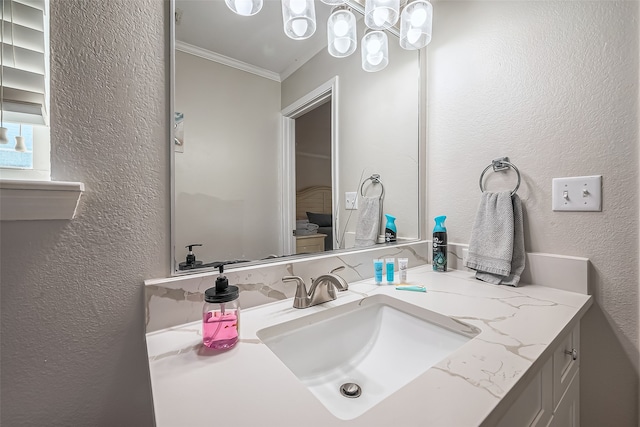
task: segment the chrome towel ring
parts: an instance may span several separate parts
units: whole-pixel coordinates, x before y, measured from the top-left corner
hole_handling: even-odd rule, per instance
[[[365,183],[370,180],[374,184],[380,184],[381,188],[380,200],[382,200],[383,199],[385,190],[384,191],[384,186],[380,179],[380,175],[378,174],[372,174],[371,176],[363,181],[360,188],[360,192],[363,198],[365,196],[363,191]]]
[[[497,159],[493,160],[492,163],[485,168],[480,175],[479,184],[481,191],[484,192],[485,190],[483,187],[483,179],[485,174],[489,169],[493,167],[494,172],[502,171],[510,168],[514,169],[517,175],[517,183],[515,188],[510,194],[511,196],[515,195],[521,183],[521,177],[520,173],[518,169],[515,165],[510,162],[508,157],[504,157]]]

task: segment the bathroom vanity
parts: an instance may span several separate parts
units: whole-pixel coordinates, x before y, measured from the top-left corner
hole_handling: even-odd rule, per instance
[[[202,347],[199,321],[148,333],[147,342],[156,420],[158,427],[201,425],[276,426],[505,426],[571,426],[579,423],[579,322],[593,301],[589,295],[538,285],[525,285],[517,288],[490,285],[476,280],[470,271],[433,272],[430,264],[408,269],[408,283],[427,287],[426,293],[395,290],[395,286],[377,285],[370,279],[350,283],[348,291],[338,293],[336,300],[305,309],[293,309],[291,298],[243,310],[241,318],[240,341],[236,347],[224,353],[212,353]],[[326,358],[336,365],[342,364],[341,352],[353,338],[367,333],[365,328],[376,322],[382,322],[371,327],[374,341],[384,342],[388,352],[370,363],[379,364],[374,371],[388,377],[362,379],[362,396],[354,399],[340,395],[339,387],[335,386],[335,395],[323,399],[313,388],[314,383],[325,381],[327,376],[319,366],[314,378],[312,366],[302,366],[313,355],[307,348],[325,344]],[[409,369],[422,362],[415,354],[425,350],[419,347],[400,348],[418,333],[412,330],[413,321],[428,321],[463,338],[449,353],[429,367],[417,372]],[[271,344],[282,341],[294,331],[309,328],[308,344],[301,344],[299,361],[284,349],[284,356]],[[401,322],[385,316],[375,318],[352,310],[375,303],[409,315]],[[360,413],[350,412],[350,405],[379,389],[383,397]],[[347,334],[343,345],[336,345],[334,334],[340,336],[351,324],[356,328],[351,339]],[[405,375],[407,380],[395,389],[385,390],[395,377]]]

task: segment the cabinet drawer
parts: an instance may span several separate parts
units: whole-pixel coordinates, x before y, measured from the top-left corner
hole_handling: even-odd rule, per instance
[[[566,334],[548,357],[544,365],[529,381],[497,425],[497,427],[545,426],[554,427],[579,427],[579,348],[580,330],[578,323],[571,331]]]
[[[323,252],[324,250],[324,246],[325,234],[316,234],[318,235],[298,236],[296,238],[296,254]]]
[[[580,410],[579,403],[579,368],[569,382],[566,392],[562,397],[556,409],[549,427],[580,427],[580,419],[579,414]]]
[[[551,395],[552,383],[551,379],[552,375],[552,361],[550,357],[543,367],[528,384],[497,425],[497,427],[526,427],[533,426],[538,427],[547,426],[551,419],[552,415],[552,400]]]
[[[565,393],[571,381],[579,367],[580,356],[579,352],[580,348],[579,342],[580,338],[580,328],[578,324],[572,331],[568,333],[554,353],[553,358],[553,405],[555,411],[562,397]]]

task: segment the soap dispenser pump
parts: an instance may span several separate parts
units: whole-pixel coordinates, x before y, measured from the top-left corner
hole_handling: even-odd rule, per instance
[[[237,286],[229,285],[227,277],[223,275],[223,265],[219,265],[219,270],[220,274],[216,280],[215,286],[206,290],[204,300],[202,333],[203,339],[203,343],[206,347],[217,350],[225,350],[234,347],[238,341],[239,335],[239,326],[240,308],[238,299],[239,297],[239,291]]]
[[[186,257],[186,261],[179,264],[179,270],[187,270],[197,268],[203,265],[202,261],[198,261],[193,251],[193,247],[198,246],[204,246],[201,244],[192,244],[185,246],[189,251]]]

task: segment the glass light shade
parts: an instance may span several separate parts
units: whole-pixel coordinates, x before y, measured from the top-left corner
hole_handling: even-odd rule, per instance
[[[9,142],[7,137],[7,133],[8,129],[6,127],[2,126],[1,128],[0,126],[0,144],[6,144]]]
[[[316,21],[315,8],[313,0],[282,0],[282,9],[285,35],[295,40],[303,40],[308,38],[314,34],[316,29]]]
[[[342,5],[346,3],[346,0],[320,0],[327,5],[336,6]]]
[[[362,61],[362,67],[364,71],[370,72],[374,72],[382,70],[387,66],[389,61],[388,54],[388,39],[385,32],[376,30],[374,31],[368,31],[364,36],[361,43]]]
[[[251,16],[256,14],[262,9],[263,5],[263,0],[225,0],[226,5],[234,12],[239,15],[244,16]]]
[[[433,9],[431,3],[425,0],[417,0],[408,4],[403,11],[401,16],[400,33],[400,46],[405,49],[410,50],[416,50],[425,47],[431,41],[432,29],[432,23]]]
[[[343,8],[332,12],[327,22],[328,51],[330,55],[339,58],[343,58],[352,54],[357,49],[356,20],[355,15],[349,9]]]
[[[383,30],[391,27],[397,23],[399,16],[399,12],[400,0],[366,0],[365,5],[365,23],[367,27],[376,30]]]

